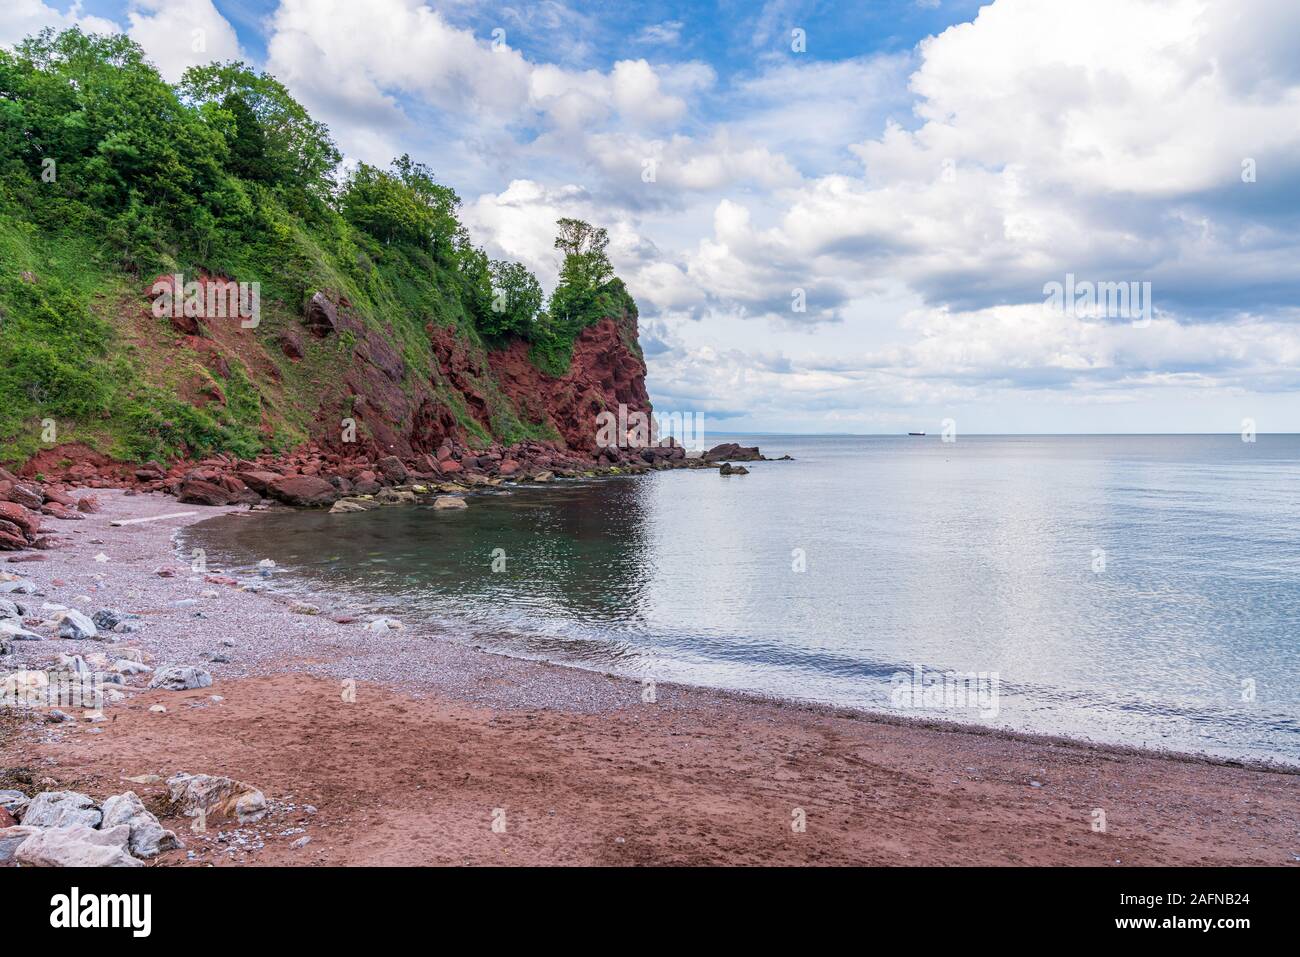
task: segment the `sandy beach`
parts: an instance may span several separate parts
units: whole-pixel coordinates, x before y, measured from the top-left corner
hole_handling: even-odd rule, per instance
[[[63,604],[88,613],[107,606],[141,615],[141,631],[102,641],[19,641],[2,671],[43,666],[59,656],[139,648],[150,665],[195,665],[211,671],[213,686],[186,691],[146,690],[148,675],[134,676],[98,722],[47,723],[38,712],[0,714],[0,788],[78,790],[98,800],[130,788],[161,811],[165,778],[178,771],[223,775],[258,785],[271,812],[255,825],[217,824],[198,834],[184,817],[159,815],[186,844],[155,859],[158,865],[583,864],[1155,865],[1160,864],[1295,864],[1300,858],[1300,776],[1283,769],[901,720],[688,687],[659,684],[651,703],[639,681],[487,653],[409,628],[380,633],[365,629],[360,612],[323,593],[309,598],[321,613],[302,614],[287,596],[241,590],[214,567],[196,576],[174,551],[177,527],[238,509],[181,506],[168,496],[96,490],[104,511],[54,528],[65,543],[40,561],[0,564],[0,569],[30,579],[40,592],[23,600]],[[110,522],[178,513],[192,515],[113,527]]]

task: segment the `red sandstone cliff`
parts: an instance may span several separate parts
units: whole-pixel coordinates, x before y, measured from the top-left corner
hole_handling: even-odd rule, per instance
[[[568,449],[593,456],[597,453],[597,418],[602,411],[617,412],[619,405],[625,405],[628,411],[652,412],[645,383],[646,367],[643,359],[628,347],[618,323],[607,317],[584,330],[575,342],[572,361],[566,374],[559,379],[546,375],[529,360],[526,344],[516,341],[507,349],[488,354],[491,367],[502,390],[529,421],[549,424],[560,435]],[[631,320],[634,334],[636,320]]]
[[[300,316],[253,331],[231,324],[184,316],[172,321],[175,340],[166,343],[166,362],[190,375],[180,380],[179,393],[197,405],[226,404],[232,375],[256,388],[263,413],[262,432],[269,441],[285,421],[296,421],[309,440],[296,450],[246,460],[210,455],[196,470],[194,460],[145,466],[116,462],[82,445],[62,445],[42,451],[22,467],[21,474],[97,484],[179,489],[189,479],[193,495],[215,501],[224,493],[236,499],[265,491],[276,474],[341,477],[346,487],[396,480],[400,468],[428,477],[458,472],[505,475],[517,470],[569,469],[594,460],[649,462],[668,457],[669,450],[601,449],[596,445],[601,412],[651,412],[634,315],[605,318],[585,329],[574,342],[569,370],[557,377],[542,372],[530,359],[527,344],[520,340],[490,351],[452,326],[427,324],[419,342],[405,341],[392,324],[379,328],[360,319],[344,296],[320,290],[311,296]],[[141,344],[156,332],[150,303],[135,316]],[[378,464],[388,456],[398,461],[384,472]]]

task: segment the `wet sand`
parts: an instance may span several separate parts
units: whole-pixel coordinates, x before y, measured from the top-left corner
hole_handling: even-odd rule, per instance
[[[555,665],[505,658],[409,630],[377,634],[344,619],[356,611],[317,594],[323,615],[296,614],[284,596],[251,593],[195,575],[173,555],[175,528],[228,510],[179,506],[169,497],[98,491],[105,511],[55,528],[69,544],[41,562],[0,565],[40,585],[43,598],[91,613],[104,605],[142,614],[143,630],[118,642],[145,651],[151,664],[197,664],[213,673],[213,687],[185,692],[145,691],[146,677],[131,679],[125,700],[108,705],[104,722],[50,725],[10,713],[0,720],[0,787],[77,789],[99,798],[131,788],[160,808],[163,787],[123,779],[183,771],[228,775],[260,786],[272,804],[271,814],[253,826],[217,825],[193,834],[186,819],[164,817],[187,845],[158,859],[161,864],[1097,864],[1295,864],[1300,853],[1300,776],[1289,770],[902,720],[661,683],[648,703],[640,682]],[[40,665],[64,652],[113,654],[106,642],[17,642],[15,664]],[[196,515],[114,528],[108,522],[180,512]],[[164,564],[180,569],[174,578],[153,573]]]

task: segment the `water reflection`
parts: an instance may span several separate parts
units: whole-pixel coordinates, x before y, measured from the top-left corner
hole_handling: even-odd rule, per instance
[[[1127,742],[1296,760],[1300,718],[1300,646],[1292,637],[1300,617],[1300,438],[1270,436],[1248,446],[1232,436],[969,438],[952,445],[933,439],[770,437],[761,444],[798,461],[757,463],[749,476],[726,478],[711,472],[671,472],[604,482],[558,484],[477,499],[464,511],[392,508],[362,514],[282,513],[204,523],[187,533],[215,562],[248,566],[271,557],[301,580],[384,602],[405,620],[436,624],[454,638],[486,642],[503,650],[632,673],[888,710],[891,675],[899,670],[998,672],[1002,685],[999,724]],[[1240,697],[1244,678],[1254,678],[1260,694],[1248,703]],[[504,550],[505,572],[492,572],[493,549]]]

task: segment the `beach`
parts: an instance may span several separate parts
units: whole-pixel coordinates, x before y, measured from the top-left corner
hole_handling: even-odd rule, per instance
[[[138,613],[143,627],[111,644],[94,640],[17,641],[7,667],[41,667],[60,655],[139,649],[150,666],[193,665],[211,672],[212,686],[182,691],[146,690],[147,675],[128,677],[123,699],[106,705],[103,720],[48,723],[36,712],[0,715],[0,788],[79,791],[97,800],[132,788],[185,843],[153,860],[156,865],[590,864],[1013,865],[1295,864],[1299,856],[1300,779],[1291,769],[915,721],[672,684],[654,686],[602,673],[507,657],[407,629],[370,631],[363,616],[325,592],[303,599],[241,589],[217,567],[194,575],[171,540],[178,527],[238,509],[181,506],[167,496],[96,490],[104,509],[56,528],[67,545],[44,552],[46,560],[0,565],[40,589],[24,600]],[[188,818],[166,814],[165,779],[178,772],[227,776],[259,787],[269,809],[255,824],[216,823],[197,833]],[[177,514],[190,515],[116,526],[109,522]]]

